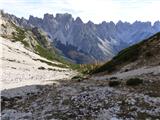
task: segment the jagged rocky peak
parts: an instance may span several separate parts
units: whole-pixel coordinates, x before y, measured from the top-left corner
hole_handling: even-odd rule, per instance
[[[27,18],[26,20],[23,16],[21,19],[21,21],[27,21]]]
[[[102,21],[101,25],[106,25],[108,23],[106,21]]]
[[[88,26],[92,28],[96,26],[95,25],[92,21],[89,20],[86,24]]]
[[[46,13],[45,15],[44,13],[44,18],[42,19],[48,19],[46,20],[50,19],[54,19],[54,18],[53,14],[50,14]]]
[[[29,17],[28,24],[38,27],[40,27],[42,23],[43,20],[41,18],[35,17],[31,15]]]
[[[0,9],[0,17],[4,16],[4,11]]]
[[[29,15],[29,19],[33,19],[35,17],[33,15]]]
[[[111,21],[108,23],[112,25],[115,26],[115,23],[112,21]]]
[[[133,27],[134,25],[137,26],[150,27],[152,26],[151,22],[147,21],[147,22],[136,21],[133,23]]]
[[[93,22],[89,20],[86,24],[87,27],[93,31],[96,31],[96,26]]]
[[[160,31],[160,21],[156,21],[153,26],[156,30]]]
[[[87,23],[89,25],[94,25],[94,23],[93,22],[89,20]]]
[[[159,21],[155,21],[154,25],[160,25],[160,21],[158,20]]]
[[[113,28],[117,25],[112,21],[108,22],[104,21],[100,24],[99,25],[106,27],[107,26],[111,28]]]
[[[152,23],[148,21],[147,20],[146,25],[151,26],[152,26]]]
[[[29,28],[33,27],[30,23],[29,25],[29,21],[23,17],[22,17],[19,22],[20,26],[23,26],[25,28]]]
[[[71,24],[73,23],[74,19],[73,19],[71,14],[66,13],[64,14],[56,14],[55,20],[59,23],[60,28],[62,28],[63,29],[63,32],[65,32],[64,30],[65,29],[66,30],[68,30],[69,29]],[[66,33],[63,33],[65,34],[66,34]]]
[[[66,13],[64,14],[56,14],[55,20],[56,19],[58,21],[65,21],[66,19],[66,21],[70,20],[74,20],[73,19],[71,14]]]
[[[79,24],[83,24],[83,22],[80,17],[77,17],[75,21],[75,23]]]
[[[124,23],[120,20],[119,20],[116,25],[122,25]]]
[[[33,21],[34,20],[34,16],[30,15],[29,17],[29,21]]]
[[[48,13],[44,14],[43,20],[42,27],[44,23],[45,24],[46,24],[48,28],[49,26],[49,29],[53,29],[50,27],[53,26],[57,25],[57,22],[54,17],[53,14],[49,14]],[[55,28],[54,26],[53,28]]]
[[[123,27],[121,26],[125,27],[123,26],[129,27],[130,25],[130,23],[126,22],[121,22],[123,21],[119,20],[116,25],[118,27]]]
[[[33,22],[34,23],[36,21],[40,22],[41,20],[42,22],[42,19],[37,17],[35,17],[31,15],[30,14],[29,19],[28,21],[32,23]]]

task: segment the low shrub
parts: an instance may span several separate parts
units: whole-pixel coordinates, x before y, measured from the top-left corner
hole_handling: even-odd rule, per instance
[[[109,81],[109,84],[107,84],[111,87],[114,87],[120,85],[122,83],[119,81]]]
[[[80,82],[83,78],[82,76],[78,75],[73,77],[72,76],[72,80],[76,80]]]
[[[7,28],[7,26],[3,24],[1,24],[2,27]]]
[[[77,76],[72,77],[72,79],[76,79],[83,78],[79,75],[75,75]]]
[[[42,67],[38,67],[39,70],[44,70],[45,68],[41,66]]]
[[[148,52],[145,53],[145,56],[148,58],[152,57],[154,55],[152,53],[148,51]]]
[[[114,80],[118,78],[116,77],[111,77],[110,80]]]
[[[126,85],[131,86],[136,86],[143,83],[143,80],[139,78],[131,78],[126,81]]]
[[[47,69],[49,70],[56,71],[56,69],[50,68]]]

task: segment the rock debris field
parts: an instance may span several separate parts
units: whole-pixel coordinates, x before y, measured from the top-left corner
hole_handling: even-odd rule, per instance
[[[155,75],[146,75],[136,76],[144,80],[143,84],[136,86],[128,86],[125,84],[126,80],[125,79],[121,80],[121,85],[113,87],[109,87],[108,82],[111,80],[105,80],[83,79],[79,80],[75,79],[71,80],[59,80],[59,84],[47,85],[40,85],[34,86],[36,91],[31,91],[26,93],[22,95],[19,95],[21,90],[20,89],[19,94],[15,94],[15,96],[9,95],[10,92],[15,90],[14,89],[8,90],[2,92],[2,120],[10,119],[14,120],[21,119],[33,120],[31,119],[51,120],[109,120],[126,120],[147,119],[152,119],[159,120],[160,116],[160,96],[159,89],[160,91],[159,84],[159,74]],[[32,85],[28,87],[33,87]]]

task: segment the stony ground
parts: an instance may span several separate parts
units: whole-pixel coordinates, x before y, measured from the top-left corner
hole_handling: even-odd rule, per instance
[[[37,92],[32,93],[32,91],[23,96],[13,96],[11,97],[5,96],[8,91],[2,91],[2,120],[24,120],[22,119],[29,120],[61,120],[138,120],[143,120],[148,118],[148,120],[160,120],[160,81],[159,83],[160,78],[160,74],[155,75],[151,73],[152,74],[146,74],[135,77],[143,79],[143,83],[139,85],[135,86],[126,86],[126,79],[121,79],[121,84],[119,86],[111,87],[108,85],[109,81],[116,80],[120,80],[119,78],[113,78],[104,80],[88,79],[83,79],[63,80],[59,81],[61,84],[57,84],[42,86],[36,86]]]

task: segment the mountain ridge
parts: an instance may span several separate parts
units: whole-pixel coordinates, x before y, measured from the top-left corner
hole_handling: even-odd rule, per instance
[[[23,18],[18,18],[13,15],[11,15],[7,14],[8,17],[13,20],[21,26],[26,27],[30,27],[34,26],[42,29],[45,31],[55,44],[55,47],[59,49],[64,56],[70,59],[71,59],[77,63],[93,63],[97,61],[101,61],[99,62],[105,61],[110,59],[114,56],[121,50],[146,38],[154,34],[155,33],[160,31],[160,21],[156,21],[152,26],[151,22],[144,22],[136,21],[132,24],[128,22],[124,22],[120,21],[115,24],[114,22],[107,22],[103,21],[103,22],[99,24],[95,24],[91,21],[86,22],[88,23],[83,23],[83,22],[79,16],[75,19],[74,19],[71,14],[66,13],[64,14],[56,14],[55,17],[51,14],[46,13],[43,18],[33,17],[35,16],[30,16],[28,20]],[[60,46],[62,45],[70,51],[66,52],[64,48],[63,50]],[[70,46],[73,46],[70,48],[76,48],[74,49],[69,49]],[[74,55],[69,53],[75,53]]]

